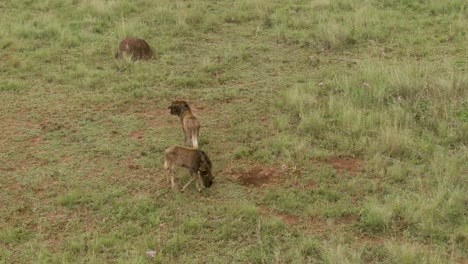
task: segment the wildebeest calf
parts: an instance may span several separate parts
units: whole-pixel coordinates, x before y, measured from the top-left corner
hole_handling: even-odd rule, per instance
[[[179,116],[184,134],[184,142],[187,143],[187,140],[190,139],[194,148],[198,148],[198,139],[200,127],[200,124],[198,120],[192,112],[188,103],[184,100],[174,100],[169,108],[171,114]]]
[[[120,42],[119,47],[119,51],[115,54],[115,58],[121,58],[127,56],[131,56],[132,60],[141,59],[149,59],[153,57],[153,51],[145,40],[133,37],[128,37],[126,38]]]
[[[171,146],[165,150],[165,159],[164,168],[170,170],[167,179],[168,183],[170,178],[172,188],[175,189],[174,176],[174,170],[175,166],[183,167],[188,168],[191,178],[188,183],[183,186],[182,193],[194,180],[198,179],[196,183],[197,189],[199,191],[203,190],[201,187],[209,188],[213,184],[212,165],[211,161],[208,156],[204,151],[196,149],[178,146]]]

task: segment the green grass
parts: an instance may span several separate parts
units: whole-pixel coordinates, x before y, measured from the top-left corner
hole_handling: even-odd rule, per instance
[[[0,263],[427,263],[465,263],[468,259],[468,165],[468,93],[467,6],[465,1],[351,0],[278,1],[274,0],[198,1],[167,1],[33,0],[0,2],[0,183]],[[164,148],[184,142],[178,119],[166,109],[174,98],[187,98],[202,123],[200,146],[209,153],[214,165],[214,186],[200,194],[193,185],[184,193],[172,192],[162,165]],[[119,41],[129,35],[146,39],[157,57],[149,61],[114,60]],[[189,180],[188,171],[177,169],[178,184]],[[264,186],[246,184],[263,176]],[[145,253],[156,250],[154,259]]]

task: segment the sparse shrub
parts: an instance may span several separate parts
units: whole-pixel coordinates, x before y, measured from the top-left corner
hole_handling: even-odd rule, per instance
[[[13,254],[12,250],[6,249],[5,247],[1,247],[0,250],[0,259],[4,260],[6,261],[11,260]]]
[[[261,230],[264,235],[264,239],[269,239],[273,240],[281,235],[281,233],[287,231],[287,226],[284,221],[279,218],[269,218],[265,219],[262,219],[261,226]]]
[[[441,256],[437,249],[433,251],[429,252],[425,252],[422,248],[416,245],[407,243],[395,242],[390,242],[385,245],[385,249],[388,253],[388,259],[391,261],[388,263],[401,264],[399,263],[406,264],[431,263],[453,263],[453,261]]]
[[[372,263],[379,263],[384,262],[387,258],[388,260],[388,254],[389,254],[387,249],[384,245],[376,244],[371,242],[369,243],[365,242],[362,246],[362,260],[367,263],[367,262]]]
[[[176,87],[183,88],[198,88],[209,83],[211,81],[210,78],[198,73],[196,73],[189,76],[170,76],[169,75],[168,82]]]
[[[285,133],[270,138],[264,142],[269,148],[256,148],[252,156],[257,159],[261,159],[266,162],[271,161],[271,157],[282,158],[284,163],[284,161],[293,160],[297,161],[301,160],[305,160],[307,157],[307,153],[304,151],[308,148],[309,143],[308,139],[290,135]]]
[[[337,263],[359,263],[361,259],[361,251],[358,251],[347,246],[344,242],[338,241],[334,241],[334,243],[324,246],[323,255],[324,263],[330,264]]]
[[[291,129],[291,121],[288,114],[278,114],[274,120],[275,127],[280,131],[287,131]]]
[[[184,225],[183,223],[185,233],[195,233],[203,229],[206,225],[206,219],[200,218],[196,218],[190,218],[184,221]]]
[[[234,150],[234,155],[233,155],[235,159],[244,158],[251,156],[253,151],[252,150],[252,149],[246,146],[240,146]]]
[[[318,241],[314,238],[305,238],[301,241],[300,246],[300,251],[302,256],[307,262],[312,261],[321,261],[323,260],[322,251],[322,247]]]
[[[58,201],[60,205],[65,206],[71,208],[77,206],[81,204],[85,204],[89,202],[90,202],[89,197],[87,197],[83,194],[76,191],[73,191],[69,193],[58,197]]]
[[[286,189],[282,190],[278,189],[269,189],[266,190],[262,200],[266,204],[272,207],[281,212],[285,212],[291,214],[298,214],[307,210],[312,198],[306,194],[295,189]]]
[[[163,246],[163,252],[171,255],[176,256],[180,254],[188,248],[190,243],[190,237],[179,233],[175,233]]]
[[[34,237],[34,233],[31,231],[21,227],[17,227],[9,230],[3,229],[0,233],[0,243],[8,245],[17,242],[24,242]]]
[[[249,22],[254,20],[258,20],[263,21],[263,25],[267,21],[269,16],[271,12],[271,2],[267,0],[258,0],[248,1],[245,0],[241,1],[237,1],[234,3],[234,7],[225,14],[225,22],[230,23],[242,23]]]
[[[391,228],[390,220],[391,222],[392,211],[383,204],[379,203],[376,201],[368,201],[364,206],[361,215],[361,221],[362,227],[366,230],[372,232],[377,232],[377,233],[388,230]]]
[[[81,234],[82,235],[77,235],[73,237],[67,238],[64,243],[64,249],[65,249],[75,255],[83,254],[87,252],[89,246],[87,242],[87,239],[85,235]]]
[[[227,208],[232,217],[236,219],[239,219],[245,222],[256,222],[259,216],[259,212],[258,208],[254,205],[250,204],[242,203],[240,204],[231,206]]]
[[[0,83],[0,92],[5,91],[18,91],[23,89],[27,87],[28,86],[24,83],[20,81],[12,80],[11,80],[4,82]]]

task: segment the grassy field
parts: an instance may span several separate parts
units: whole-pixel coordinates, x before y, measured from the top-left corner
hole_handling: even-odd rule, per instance
[[[36,0],[0,1],[0,263],[468,263],[468,20],[467,3],[462,0],[289,0],[180,1],[160,0]],[[169,114],[168,106],[175,97],[187,99],[202,124],[200,145],[213,160],[215,181],[212,187],[199,194],[193,185],[184,193],[174,192],[167,183],[162,154],[166,147],[184,142],[178,118]],[[116,60],[113,56],[121,39],[131,35],[147,40],[157,56],[151,61]],[[179,186],[190,178],[187,170],[177,170]]]

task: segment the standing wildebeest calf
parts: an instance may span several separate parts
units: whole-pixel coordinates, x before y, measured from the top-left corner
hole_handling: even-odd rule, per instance
[[[188,138],[190,138],[194,148],[198,148],[198,139],[200,124],[198,120],[192,112],[187,102],[183,100],[174,100],[169,108],[171,114],[179,116],[184,134],[184,141],[187,145]]]
[[[209,188],[213,184],[212,165],[211,161],[208,156],[204,151],[196,149],[184,147],[176,146],[171,146],[165,150],[165,159],[164,168],[169,169],[169,173],[167,177],[168,183],[170,178],[172,188],[175,189],[174,176],[174,167],[176,166],[188,168],[191,178],[187,184],[186,183],[182,189],[182,193],[197,177],[198,179],[196,184],[198,192],[202,190],[201,187]]]
[[[153,51],[145,40],[133,37],[128,37],[126,38],[120,42],[119,47],[119,51],[115,54],[115,58],[121,58],[127,56],[131,56],[132,60],[141,59],[149,59],[153,57]]]

